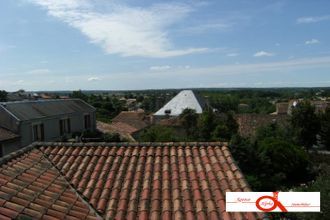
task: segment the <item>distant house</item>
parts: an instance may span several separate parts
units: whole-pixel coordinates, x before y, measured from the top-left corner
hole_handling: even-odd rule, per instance
[[[288,114],[289,108],[289,103],[287,102],[279,102],[281,103],[276,103],[276,113],[277,115],[281,115],[285,114],[284,115]]]
[[[291,100],[288,102],[284,102],[276,103],[276,112],[273,113],[273,115],[290,115],[292,114],[292,110],[299,104],[299,102],[303,101],[302,99],[300,100]],[[313,100],[309,102],[315,107],[315,112],[318,113],[322,113],[330,106],[330,102],[325,100]]]
[[[238,131],[241,136],[246,137],[251,137],[255,136],[257,129],[264,126],[268,125],[272,123],[276,123],[280,126],[284,127],[288,125],[289,121],[288,123],[289,116],[284,114],[280,115],[276,115],[258,114],[239,114],[235,116],[238,126],[239,126]]]
[[[60,140],[64,137],[69,137],[73,133],[89,130],[94,131],[96,128],[96,121],[95,108],[80,99],[68,99],[66,100],[46,100],[30,101],[8,102],[0,103],[0,127],[9,132],[15,135],[15,145],[21,147],[26,146],[36,141],[53,141]],[[6,143],[2,145],[2,152],[7,153],[18,149],[12,149],[10,144]]]
[[[138,133],[150,125],[150,117],[146,115],[144,111],[122,111],[122,112],[112,119],[112,123],[108,124],[100,122],[97,123],[97,128],[104,133],[118,133],[123,137],[131,141],[135,141],[134,137],[138,136]]]
[[[154,114],[154,116],[158,117],[167,116],[173,116],[175,117],[180,115],[183,111],[183,110],[188,108],[191,109],[195,110],[197,114],[199,114],[203,113],[203,112],[207,106],[205,100],[193,91],[191,90],[184,90],[179,93],[165,105]]]

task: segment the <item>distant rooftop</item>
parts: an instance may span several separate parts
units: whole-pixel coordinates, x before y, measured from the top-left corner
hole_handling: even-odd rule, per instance
[[[172,116],[176,116],[180,115],[183,111],[183,110],[188,108],[196,111],[196,113],[201,114],[206,105],[206,104],[202,97],[201,97],[197,94],[191,90],[184,90],[179,93],[172,99],[163,107],[154,114],[154,115],[159,116],[168,115]]]
[[[25,101],[3,102],[0,103],[0,108],[2,108],[9,112],[19,120],[23,121],[28,120],[41,118],[55,116],[61,114],[68,114],[76,112],[91,112],[96,109],[82,100],[78,99],[53,99],[51,100],[31,100]]]

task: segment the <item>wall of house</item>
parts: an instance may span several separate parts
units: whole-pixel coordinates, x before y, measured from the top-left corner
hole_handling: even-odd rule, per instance
[[[0,143],[0,150],[2,150],[2,155],[4,156],[20,149],[21,147],[19,139],[15,139],[17,140],[12,140]]]
[[[0,123],[1,127],[5,128],[15,133],[17,133],[19,129],[19,123],[17,119],[15,118],[4,109],[0,106]]]
[[[61,139],[59,123],[60,119],[70,118],[71,127],[71,133],[80,132],[84,131],[84,113],[75,113],[68,115],[60,115],[55,117],[33,120],[26,121],[21,124],[20,129],[21,142],[21,146],[27,146],[33,142],[33,136],[32,127],[34,124],[43,123],[44,125],[44,135],[45,141],[57,141]],[[96,116],[95,112],[90,113],[91,117],[91,129],[93,132],[96,128]],[[72,137],[69,134],[68,137]]]

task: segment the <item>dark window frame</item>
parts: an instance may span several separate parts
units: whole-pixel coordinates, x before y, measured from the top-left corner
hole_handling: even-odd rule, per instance
[[[44,124],[42,123],[35,123],[37,124],[32,124],[32,138],[33,142],[38,141],[44,141],[45,139]]]
[[[62,118],[64,119],[60,119],[59,122],[60,135],[62,136],[66,134],[70,134],[71,132],[71,122],[70,118]]]
[[[91,115],[89,114],[85,114],[84,117],[84,126],[85,130],[87,130],[91,129]]]

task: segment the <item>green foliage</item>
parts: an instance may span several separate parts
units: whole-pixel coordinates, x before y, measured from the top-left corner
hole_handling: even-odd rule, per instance
[[[257,128],[255,140],[261,141],[268,138],[272,138],[281,139],[286,141],[290,143],[294,143],[293,138],[292,140],[293,133],[291,128],[290,127],[286,127],[286,128],[280,126],[278,123],[274,122],[275,123],[268,124],[268,125]]]
[[[119,134],[117,133],[110,133],[112,134],[106,133],[108,134],[104,134],[103,137],[103,141],[108,142],[120,142],[122,141]]]
[[[166,127],[164,126],[156,125],[147,129],[141,134],[140,141],[145,142],[172,142],[177,140],[174,134],[174,130],[171,128]]]
[[[210,140],[212,132],[216,126],[215,120],[216,118],[214,113],[210,110],[206,111],[204,111],[200,116],[197,123],[199,134],[200,140],[205,141]]]
[[[322,113],[321,120],[320,138],[320,140],[321,142],[327,150],[330,150],[330,107],[329,109],[328,107],[323,115]]]
[[[296,133],[296,139],[297,143],[307,148],[309,148],[316,144],[317,139],[316,136],[319,132],[320,128],[320,122],[318,117],[315,113],[315,107],[311,105],[309,101],[305,101],[300,103],[293,109],[292,114],[291,123]]]
[[[103,97],[100,95],[97,96],[92,94],[92,95],[87,96],[87,102],[96,108],[96,114],[97,120],[107,123],[111,123],[111,119],[115,117],[117,115],[122,111],[127,110],[117,97],[113,96],[111,97],[107,96]]]
[[[307,180],[307,179],[311,177],[309,159],[305,151],[300,147],[280,138],[280,136],[277,136],[277,132],[271,133],[268,129],[270,128],[265,128],[267,131],[260,131],[259,133],[267,134],[267,137],[263,137],[251,142],[251,140],[237,136],[233,137],[230,143],[231,151],[239,166],[242,170],[253,189],[261,191],[264,190],[271,190],[271,191],[283,189],[293,186]]]
[[[202,91],[202,93],[207,99],[210,105],[215,108],[220,112],[226,113],[227,112],[232,111],[236,113],[261,113],[266,114],[274,112],[276,110],[275,105],[270,102],[272,100],[279,97],[284,97],[284,94],[278,91],[271,91],[259,89],[260,90],[252,89],[247,90],[243,89],[238,89],[236,90],[212,90]],[[246,104],[246,107],[242,108],[238,108],[240,103]]]
[[[295,188],[294,191],[303,192],[301,191],[310,192],[320,192],[321,196],[321,212],[317,213],[291,213],[287,216],[293,219],[306,220],[314,220],[329,219],[330,213],[330,166],[325,164],[323,164],[321,171],[319,175],[314,182],[311,183],[306,186],[302,187]]]
[[[195,110],[191,109],[184,109],[180,116],[179,116],[183,127],[188,137],[192,137],[190,138],[196,137],[197,131],[197,127],[198,115]]]
[[[272,138],[268,138],[258,143],[258,150],[259,154],[262,159],[263,163],[263,167],[268,176],[276,180],[267,184],[270,188],[277,186],[273,184],[274,182],[282,186],[301,182],[305,180],[308,167],[308,156],[306,152],[300,147],[282,140]]]
[[[230,140],[233,135],[237,134],[238,129],[238,125],[232,113],[230,112],[216,116],[215,124],[216,124],[214,129],[212,132],[212,140],[217,141],[226,141]]]
[[[76,91],[73,91],[71,95],[69,96],[72,98],[82,99],[82,100],[86,101],[88,100],[88,96],[85,94],[80,90]]]
[[[0,90],[0,102],[4,102],[8,101],[7,97],[8,93],[4,90]]]
[[[250,177],[257,175],[259,171],[262,167],[259,165],[263,163],[262,162],[262,161],[259,157],[257,149],[257,146],[253,143],[247,138],[244,138],[238,135],[234,135],[231,140],[229,145],[231,149],[231,152],[236,161],[237,161],[238,165],[246,176],[252,176]],[[255,189],[259,189],[255,186],[258,184],[251,184],[250,182],[251,186]]]

